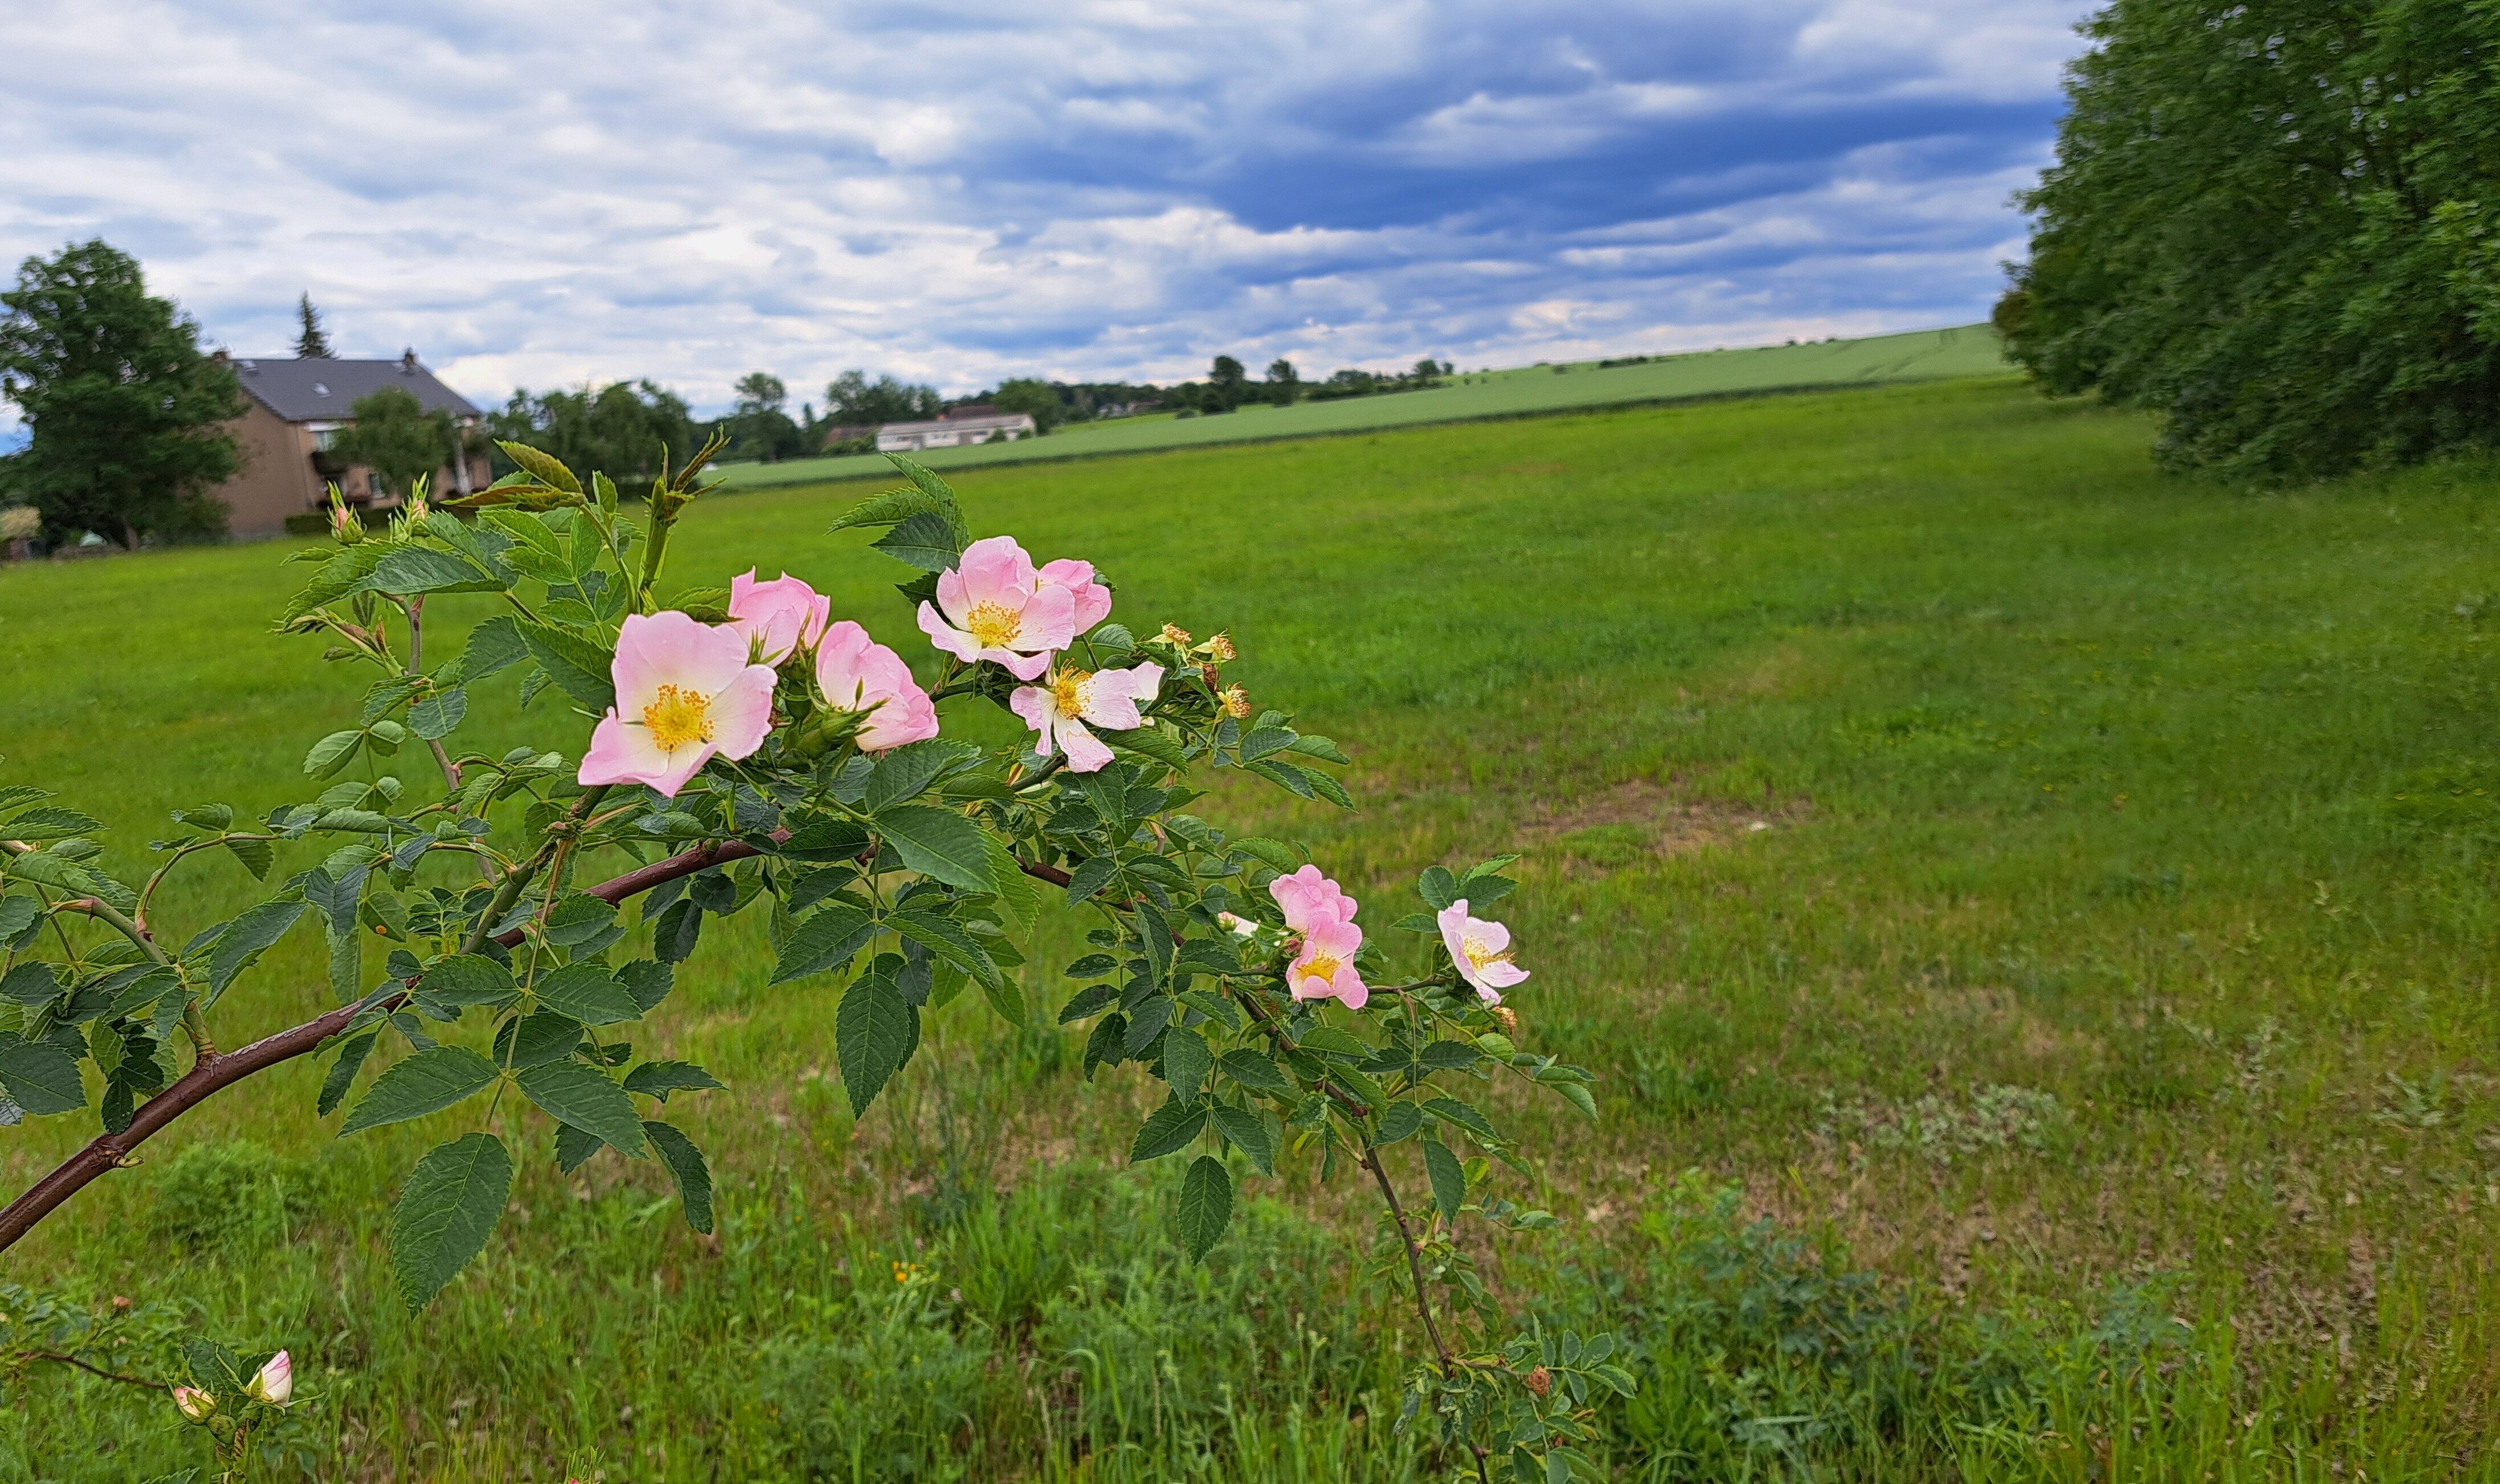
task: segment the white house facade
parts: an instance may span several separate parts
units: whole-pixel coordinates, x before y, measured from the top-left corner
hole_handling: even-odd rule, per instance
[[[1038,428],[1033,416],[1025,413],[995,414],[883,424],[877,429],[877,449],[881,452],[914,452],[928,449],[974,445],[995,442],[1011,442],[1036,436]]]

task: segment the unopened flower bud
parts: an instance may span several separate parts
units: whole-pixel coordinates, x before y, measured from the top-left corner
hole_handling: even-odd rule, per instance
[[[1219,925],[1234,934],[1246,938],[1255,936],[1258,926],[1256,922],[1226,911],[1217,914],[1217,921]]]
[[[289,1353],[281,1349],[256,1372],[246,1391],[252,1399],[281,1408],[289,1402],[292,1390],[292,1369]]]
[[[176,1405],[185,1419],[194,1424],[206,1424],[217,1408],[214,1398],[204,1391],[191,1387],[179,1385],[172,1388],[172,1396]]]
[[[1530,1371],[1524,1378],[1524,1384],[1530,1393],[1540,1399],[1547,1397],[1553,1391],[1553,1381],[1551,1373],[1546,1368],[1540,1365]]]
[[[1198,646],[1197,650],[1207,655],[1218,664],[1229,663],[1237,658],[1237,651],[1227,634],[1219,633]]]
[[[365,531],[361,518],[337,496],[334,489],[329,514],[331,534],[342,544],[355,544],[364,539]]]
[[[1187,631],[1167,622],[1162,628],[1159,638],[1164,643],[1175,648],[1187,649],[1192,643],[1192,637]]]
[[[1225,688],[1219,693],[1218,700],[1225,715],[1235,718],[1247,718],[1251,712],[1251,705],[1244,689],[1236,684]]]

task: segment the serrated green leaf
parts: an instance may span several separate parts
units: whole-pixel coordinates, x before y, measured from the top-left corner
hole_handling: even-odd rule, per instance
[[[1221,1162],[1211,1156],[1201,1156],[1194,1160],[1184,1177],[1179,1204],[1179,1223],[1184,1245],[1192,1262],[1201,1261],[1227,1231],[1232,1211],[1233,1198],[1231,1177]]]
[[[678,1091],[722,1089],[724,1085],[701,1067],[683,1061],[663,1060],[641,1063],[630,1072],[622,1084],[628,1092],[654,1097],[665,1103],[671,1093]]]
[[[1335,777],[1318,769],[1292,765],[1286,765],[1304,779],[1313,793],[1342,808],[1352,809],[1356,807],[1349,793]]]
[[[1448,1098],[1432,1099],[1424,1105],[1425,1110],[1438,1118],[1488,1139],[1498,1138],[1493,1127],[1481,1111],[1468,1105]]]
[[[363,742],[365,734],[357,729],[332,733],[319,740],[308,750],[302,766],[305,775],[315,779],[331,776],[345,767]]]
[[[45,1115],[72,1111],[85,1105],[87,1100],[76,1058],[59,1046],[46,1041],[19,1041],[0,1046],[0,1089],[28,1114]]]
[[[991,870],[982,829],[961,815],[930,805],[902,805],[874,815],[874,831],[898,848],[905,868],[946,884],[980,893],[995,894],[999,888]]]
[[[1228,855],[1237,857],[1245,856],[1266,866],[1280,874],[1290,874],[1298,870],[1300,862],[1297,853],[1281,841],[1262,837],[1250,837],[1234,841],[1227,848]]]
[[[516,1073],[515,1082],[524,1096],[543,1112],[593,1135],[629,1155],[640,1155],[647,1148],[641,1119],[625,1090],[606,1073],[579,1061],[567,1058],[543,1063]]]
[[[1447,869],[1436,865],[1426,869],[1420,875],[1417,887],[1418,893],[1435,912],[1447,910],[1459,897],[1457,880]]]
[[[101,822],[80,811],[63,808],[49,807],[25,810],[9,821],[6,827],[7,838],[30,843],[91,836],[104,830]]]
[[[854,981],[843,995],[837,1012],[838,1060],[855,1117],[862,1114],[894,1074],[905,1065],[917,1041],[916,1013],[892,976],[872,969]]]
[[[553,684],[593,711],[604,712],[615,705],[611,674],[613,656],[574,634],[543,624],[519,622],[517,628],[525,647]]]
[[[1424,1124],[1424,1112],[1414,1103],[1401,1101],[1391,1103],[1379,1111],[1377,1143],[1385,1146],[1398,1143],[1418,1133]]]
[[[492,1134],[473,1133],[430,1151],[411,1171],[392,1219],[392,1266],[404,1303],[411,1314],[419,1310],[481,1250],[509,1198],[513,1166],[503,1144]]]
[[[503,579],[460,555],[419,546],[406,546],[386,552],[376,565],[371,584],[379,590],[403,597],[441,592],[502,591],[507,584]]]
[[[316,1102],[316,1116],[326,1117],[340,1105],[376,1043],[378,1033],[367,1032],[344,1041],[325,1078]]]
[[[1132,1163],[1141,1163],[1172,1153],[1186,1147],[1204,1128],[1208,1114],[1203,1105],[1191,1105],[1172,1099],[1155,1110],[1145,1121],[1133,1143],[1131,1157]]]
[[[442,678],[465,685],[477,683],[522,661],[529,653],[513,616],[500,613],[481,621],[470,633],[460,659]]]
[[[453,687],[436,693],[414,703],[408,713],[408,726],[418,738],[430,741],[438,740],[448,735],[457,728],[465,717],[468,703],[465,690]]]
[[[1244,1048],[1226,1052],[1218,1063],[1223,1072],[1240,1086],[1260,1092],[1284,1092],[1292,1086],[1291,1081],[1272,1061],[1261,1053]]]
[[[953,526],[944,515],[932,511],[908,515],[871,545],[879,550],[923,572],[945,572],[957,564],[962,548]]]
[[[235,838],[224,841],[224,845],[255,879],[265,880],[275,862],[274,843],[265,840]]]
[[[556,969],[531,986],[540,1006],[590,1026],[613,1025],[640,1019],[641,1009],[630,993],[606,964],[594,960]]]
[[[701,1234],[711,1234],[713,1227],[711,1177],[702,1152],[684,1134],[665,1122],[649,1121],[642,1126],[648,1138],[678,1186],[684,1217],[689,1227]]]
[[[1428,1175],[1435,1204],[1445,1223],[1455,1223],[1464,1202],[1466,1183],[1462,1163],[1458,1155],[1435,1138],[1424,1143],[1424,1153]]]
[[[791,931],[786,938],[771,982],[775,984],[846,967],[877,933],[877,923],[868,912],[845,902],[836,901],[825,905]]]
[[[1152,723],[1145,726],[1126,731],[1102,731],[1100,737],[1116,750],[1135,754],[1174,772],[1186,771],[1190,761],[1182,744]]]
[[[1165,1079],[1171,1089],[1172,1097],[1184,1103],[1195,1101],[1212,1063],[1212,1054],[1203,1036],[1195,1029],[1172,1027],[1165,1033],[1162,1052]]]
[[[920,796],[941,770],[978,751],[968,744],[941,739],[929,739],[892,749],[875,762],[867,778],[861,806],[872,814]]]
[[[1218,1131],[1227,1141],[1243,1152],[1263,1174],[1273,1175],[1273,1141],[1266,1122],[1254,1111],[1217,1103],[1211,1109],[1211,1120]]]
[[[596,1136],[568,1124],[559,1122],[556,1127],[555,1153],[560,1171],[569,1174],[584,1164],[594,1155],[608,1145]]]
[[[1102,855],[1089,858],[1075,866],[1066,892],[1066,899],[1069,906],[1078,905],[1100,892],[1117,874],[1118,864],[1114,856]]]
[[[547,914],[543,926],[543,934],[549,941],[568,947],[579,945],[602,936],[617,920],[617,907],[601,898],[582,892],[572,892],[563,897]]]
[[[212,1003],[238,975],[280,940],[305,912],[311,904],[299,900],[265,902],[240,914],[218,938],[210,953],[209,990]]]
[[[508,1057],[499,1044],[498,1056],[506,1058],[507,1069],[516,1071],[570,1056],[580,1043],[583,1032],[580,1023],[556,1011],[541,1010],[523,1017],[512,1025]]]
[[[497,445],[516,466],[540,482],[566,494],[579,496],[582,489],[577,478],[556,457],[528,445],[512,441],[497,440]]]
[[[31,1007],[43,1006],[61,997],[66,986],[58,971],[50,964],[38,961],[28,961],[17,965],[0,979],[0,1000]]]
[[[518,988],[510,971],[501,962],[483,955],[468,955],[444,959],[427,969],[421,984],[427,993],[448,1005],[500,1005],[513,998]]]
[[[417,1052],[385,1070],[348,1115],[340,1132],[341,1137],[423,1116],[454,1105],[492,1084],[499,1072],[494,1064],[474,1050],[459,1045],[439,1045]]]
[[[1263,727],[1252,731],[1243,737],[1238,745],[1238,755],[1245,764],[1284,750],[1296,741],[1296,734],[1287,729]]]

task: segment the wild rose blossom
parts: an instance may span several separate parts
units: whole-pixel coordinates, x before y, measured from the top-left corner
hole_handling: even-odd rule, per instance
[[[1126,731],[1145,724],[1139,707],[1154,700],[1164,674],[1163,667],[1146,661],[1125,670],[1089,672],[1065,667],[1055,673],[1048,686],[1021,686],[1008,698],[1011,709],[1036,731],[1036,754],[1045,757],[1064,749],[1072,773],[1096,773],[1113,759],[1110,748],[1091,733],[1089,725]]]
[[[923,601],[918,611],[919,626],[938,648],[967,662],[989,661],[1000,665],[1020,680],[1036,680],[1048,669],[1052,654],[1069,646],[1077,632],[1078,595],[1071,587],[1044,579],[1025,550],[1011,537],[1000,536],[973,543],[962,553],[957,567],[939,575],[936,604]],[[1085,566],[1054,563],[1054,567]]]
[[[1281,907],[1288,930],[1304,934],[1327,923],[1352,923],[1357,911],[1357,901],[1345,895],[1336,881],[1324,876],[1317,866],[1306,864],[1291,874],[1280,874],[1268,883],[1268,892]]]
[[[1458,971],[1487,1005],[1499,1006],[1501,998],[1499,991],[1525,981],[1530,975],[1514,963],[1509,930],[1503,924],[1469,916],[1467,900],[1460,899],[1436,915],[1442,939]]]
[[[727,626],[747,637],[757,663],[778,668],[793,652],[813,647],[826,630],[831,602],[801,579],[785,575],[770,581],[756,581],[755,570],[732,578]]]
[[[292,1394],[292,1369],[289,1353],[281,1349],[261,1367],[247,1387],[247,1395],[257,1401],[279,1407],[287,1405]]]
[[[1362,930],[1350,920],[1323,920],[1304,931],[1301,949],[1288,969],[1286,980],[1294,1000],[1334,998],[1351,1009],[1363,1009],[1369,992],[1354,964],[1363,940]]]
[[[878,752],[938,736],[939,726],[932,699],[915,681],[906,663],[891,648],[874,643],[858,623],[844,619],[824,630],[814,651],[817,683],[832,706],[840,710],[870,713],[854,738],[862,751]]]
[[[625,617],[611,673],[617,701],[595,729],[577,776],[583,785],[640,783],[672,798],[714,755],[740,760],[758,750],[770,727],[774,673],[771,666],[749,663],[750,640],[735,629],[703,624],[682,612],[670,610]]]
[[[209,1393],[193,1387],[178,1385],[172,1388],[173,1401],[184,1418],[195,1424],[205,1424],[216,1411],[215,1402]]]
[[[1043,565],[1037,572],[1041,582],[1065,588],[1070,592],[1074,606],[1073,631],[1076,636],[1086,634],[1109,615],[1114,601],[1109,589],[1095,579],[1095,570],[1090,562],[1062,558]]]

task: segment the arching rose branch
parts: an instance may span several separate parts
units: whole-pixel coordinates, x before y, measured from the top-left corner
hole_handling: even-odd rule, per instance
[[[1432,867],[1387,946],[1318,866],[1277,840],[1233,834],[1192,812],[1205,779],[1233,771],[1345,808],[1338,748],[1227,682],[1228,635],[1198,643],[1168,623],[1144,640],[1113,617],[1114,592],[1086,560],[1038,563],[1010,536],[973,540],[952,492],[929,471],[897,458],[910,484],[862,503],[834,528],[880,530],[874,548],[919,571],[901,589],[930,645],[934,684],[798,577],[738,575],[726,589],[661,591],[668,537],[713,449],[656,480],[639,531],[608,480],[508,445],[520,472],[444,511],[418,509],[371,536],[348,525],[283,618],[368,679],[356,723],[314,743],[303,771],[326,789],[244,826],[221,805],[181,811],[162,866],[135,888],[105,868],[91,821],[22,788],[0,793],[0,1119],[79,1112],[95,1076],[103,1136],[0,1213],[1,1249],[197,1102],[298,1054],[331,1054],[317,1107],[349,1134],[462,1107],[472,1127],[420,1158],[392,1220],[392,1262],[405,1302],[420,1308],[482,1248],[508,1200],[516,1155],[535,1141],[566,1171],[601,1156],[653,1160],[674,1179],[690,1225],[710,1229],[710,1170],[667,1105],[721,1085],[699,1066],[637,1053],[635,1037],[713,918],[761,909],[773,918],[773,982],[828,998],[845,1090],[863,1114],[921,1046],[921,1020],[973,985],[1011,1025],[1029,1024],[1026,986],[1069,985],[1045,1011],[1087,1026],[1083,1072],[1134,1066],[1167,1090],[1130,1142],[1133,1160],[1187,1157],[1177,1195],[1183,1243],[1201,1258],[1229,1227],[1237,1171],[1313,1160],[1323,1177],[1360,1170],[1383,1198],[1388,1270],[1410,1291],[1432,1354],[1412,1378],[1406,1406],[1489,1468],[1593,1470],[1582,1451],[1595,1399],[1631,1387],[1606,1338],[1510,1333],[1456,1234],[1465,1218],[1521,1231],[1552,1223],[1494,1193],[1494,1163],[1526,1168],[1481,1096],[1497,1074],[1551,1090],[1594,1115],[1588,1072],[1520,1049],[1498,993],[1527,979],[1501,925],[1473,915],[1514,889],[1497,860],[1460,876]],[[226,989],[299,922],[325,933],[337,1008],[230,1054],[218,1053],[207,1020]],[[220,851],[268,880],[282,849],[302,862],[268,900],[198,932],[161,933],[150,911],[174,867]],[[460,736],[473,687],[514,676],[556,749],[472,750]],[[1016,973],[1046,890],[1095,915],[1091,950],[1058,973]],[[423,605],[438,593],[482,593],[498,606],[449,661],[427,663]],[[1027,742],[995,750],[946,735],[946,716],[987,703],[1024,721]],[[431,777],[403,781],[392,760],[421,742]],[[1426,1199],[1409,1208],[1392,1173],[1420,1167]],[[234,1376],[189,1378],[184,1416]]]

